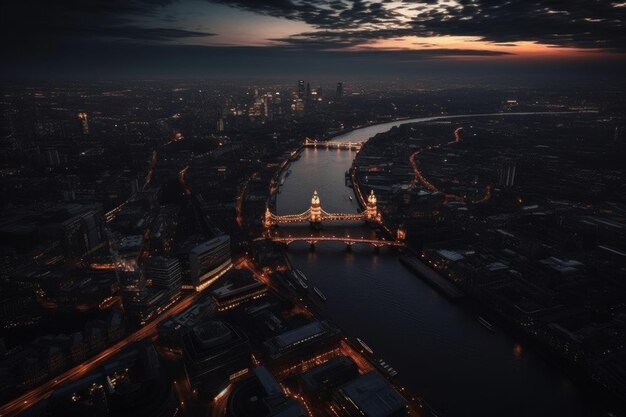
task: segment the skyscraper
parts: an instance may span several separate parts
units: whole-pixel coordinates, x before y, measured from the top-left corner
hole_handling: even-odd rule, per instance
[[[336,97],[339,98],[343,96],[343,84],[342,82],[338,82],[337,84],[336,91]]]
[[[305,82],[304,80],[300,80],[298,81],[297,92],[297,98],[302,99],[304,98],[305,92]]]
[[[88,116],[85,112],[81,112],[77,115],[81,125],[82,133],[85,135],[89,134]]]
[[[220,133],[224,131],[225,125],[222,108],[221,106],[216,106],[216,119],[217,117],[216,124],[216,131]]]
[[[147,278],[151,280],[153,287],[166,290],[171,295],[175,295],[180,291],[181,285],[181,271],[178,259],[156,256],[158,257],[151,257],[148,263],[146,270]]]

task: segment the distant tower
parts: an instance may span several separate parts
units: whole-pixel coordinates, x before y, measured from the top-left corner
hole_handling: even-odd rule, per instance
[[[221,106],[216,106],[216,119],[217,117],[216,124],[216,131],[220,133],[224,131],[225,126],[222,108]]]
[[[372,189],[367,199],[366,210],[366,220],[369,222],[380,222],[380,215],[377,210],[377,199]]]
[[[265,228],[269,228],[273,226],[272,215],[268,206],[266,209],[264,216],[264,226]]]
[[[400,225],[397,230],[396,233],[396,240],[403,243],[406,237],[406,232],[402,225]]]
[[[269,117],[271,113],[270,112],[270,106],[272,97],[271,93],[268,93],[264,95],[263,100],[263,108],[264,108],[263,112],[265,117]]]
[[[322,218],[320,198],[315,190],[311,200],[310,215],[309,220],[312,225],[316,225],[321,223],[321,216]]]
[[[88,118],[87,114],[83,112],[79,112],[77,116],[81,124],[82,132],[85,135],[89,134],[89,131]]]
[[[297,92],[297,97],[300,99],[304,99],[305,93],[305,82],[304,80],[300,80],[298,81]]]
[[[304,111],[305,103],[305,84],[304,80],[299,80],[296,93],[292,107],[295,113],[301,113]]]
[[[336,91],[336,97],[339,98],[343,97],[343,84],[342,82],[338,82],[337,84]]]

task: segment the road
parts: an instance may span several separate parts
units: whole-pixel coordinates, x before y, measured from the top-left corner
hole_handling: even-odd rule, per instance
[[[189,196],[190,195],[192,194],[191,190],[187,184],[186,181],[186,174],[190,167],[190,165],[186,165],[184,168],[179,171],[179,181],[184,190],[185,194]]]
[[[428,189],[435,192],[437,191],[442,192],[445,196],[446,200],[451,200],[463,202],[467,200],[462,196],[445,192],[439,189],[432,183],[425,178],[421,170],[417,164],[416,157],[425,149],[420,149],[409,156],[409,161],[412,167],[414,175],[414,178],[410,186],[413,187],[419,182]],[[454,130],[454,139],[451,141],[437,145],[428,146],[426,149],[438,148],[442,146],[448,146],[452,144],[460,142],[460,133],[462,126]],[[484,195],[479,199],[469,201],[475,204],[486,202],[491,196],[491,187],[487,185]]]
[[[0,407],[0,416],[5,417],[16,416],[38,402],[50,396],[55,389],[67,383],[78,380],[94,370],[123,349],[131,344],[150,337],[154,337],[157,333],[157,327],[159,323],[171,315],[175,315],[180,313],[192,305],[197,299],[200,293],[192,293],[183,299],[152,321],[133,333],[84,362],[70,369],[62,374],[38,387],[5,404]]]
[[[149,168],[145,178],[145,182],[143,188],[144,190],[148,187],[152,180],[154,172],[157,162],[157,151],[153,150],[151,158],[151,160]]]

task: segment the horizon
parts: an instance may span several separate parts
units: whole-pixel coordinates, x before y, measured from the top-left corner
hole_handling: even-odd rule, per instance
[[[544,72],[554,74],[592,70],[618,75],[626,66],[626,38],[623,32],[626,3],[614,1],[595,2],[592,6],[585,1],[555,2],[551,3],[514,1],[503,4],[487,1],[427,1],[421,2],[348,0],[320,1],[279,0],[266,2],[239,0],[158,0],[58,2],[51,4],[43,0],[5,1],[2,6],[3,55],[6,59],[2,71],[3,79],[38,78],[196,78],[206,76],[288,76],[322,74],[364,76],[418,76],[429,71],[452,73],[495,71],[509,71],[520,73]]]

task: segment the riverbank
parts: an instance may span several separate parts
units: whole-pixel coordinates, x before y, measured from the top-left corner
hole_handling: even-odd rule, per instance
[[[276,208],[276,196],[278,193],[282,184],[280,184],[280,179],[284,173],[288,170],[291,164],[299,159],[303,150],[305,149],[305,145],[301,145],[291,152],[289,157],[281,163],[280,168],[276,172],[272,178],[270,186],[270,192],[268,198],[268,208],[274,212]]]
[[[411,271],[420,278],[425,279],[428,283],[441,292],[453,301],[456,301],[465,297],[466,297],[466,294],[456,286],[429,267],[421,262],[420,260],[412,256],[403,255],[399,257],[399,261]]]

